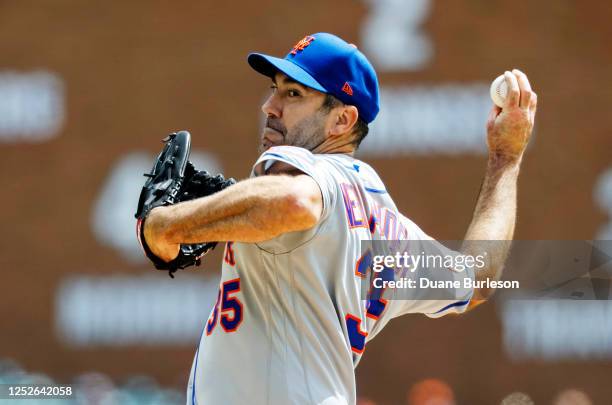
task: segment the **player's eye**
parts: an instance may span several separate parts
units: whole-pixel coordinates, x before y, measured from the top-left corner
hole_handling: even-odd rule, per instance
[[[272,84],[270,87],[270,88],[273,94],[277,89],[278,88],[276,84]]]
[[[288,96],[291,97],[299,97],[300,95],[300,93],[296,90],[291,89],[287,91]]]

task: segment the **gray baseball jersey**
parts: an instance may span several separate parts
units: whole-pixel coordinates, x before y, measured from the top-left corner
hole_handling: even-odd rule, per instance
[[[372,301],[364,299],[360,293],[362,278],[358,268],[362,258],[362,241],[376,239],[391,240],[432,241],[413,222],[400,214],[377,174],[370,166],[348,155],[334,154],[315,154],[298,147],[281,146],[271,148],[262,154],[253,168],[252,176],[264,175],[274,162],[284,162],[312,177],[320,187],[323,201],[323,212],[319,223],[309,230],[284,234],[262,243],[227,243],[217,301],[205,325],[193,363],[187,393],[187,404],[260,405],[316,404],[327,405],[353,405],[356,401],[355,368],[369,340],[373,338],[390,319],[405,313],[423,313],[436,317],[452,312],[463,312],[466,308],[472,291],[465,291],[463,299],[454,301],[394,300],[386,296]]]

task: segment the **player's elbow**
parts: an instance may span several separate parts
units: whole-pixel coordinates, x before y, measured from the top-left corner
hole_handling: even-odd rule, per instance
[[[485,301],[493,297],[496,291],[496,288],[489,286],[490,282],[498,281],[501,275],[503,265],[499,264],[495,266],[490,266],[484,271],[479,271],[476,275],[476,280],[480,286],[479,288],[474,288],[473,299],[480,302]]]
[[[289,193],[283,200],[283,218],[287,221],[287,225],[296,230],[307,229],[315,225],[320,218],[320,209],[312,199],[298,192]]]
[[[292,230],[301,230],[310,228],[318,223],[320,219],[322,211],[322,200],[320,192],[315,182],[313,187],[314,180],[310,178],[299,178],[303,176],[298,176],[287,188],[282,200],[282,218]]]
[[[480,303],[485,301],[492,297],[495,292],[495,289],[489,288],[475,288],[473,294],[472,301],[478,302]]]

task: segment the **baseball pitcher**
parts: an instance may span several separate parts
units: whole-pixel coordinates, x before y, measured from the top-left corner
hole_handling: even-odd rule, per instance
[[[385,291],[375,297],[363,297],[362,282],[372,259],[364,241],[411,241],[443,254],[470,254],[471,241],[510,241],[514,234],[517,182],[521,160],[532,130],[537,102],[526,75],[517,70],[504,73],[509,90],[503,108],[493,106],[487,122],[488,164],[471,223],[460,252],[452,252],[436,242],[400,212],[374,169],[353,156],[379,110],[378,76],[365,56],[354,46],[327,32],[304,36],[283,59],[253,52],[247,61],[254,70],[271,79],[271,93],[261,108],[267,117],[261,138],[261,157],[254,163],[250,178],[236,183],[196,171],[188,161],[188,133],[173,134],[149,177],[137,212],[139,240],[156,267],[173,271],[196,263],[217,242],[226,242],[221,279],[214,309],[205,323],[192,366],[187,393],[187,404],[247,404],[280,405],[294,404],[351,405],[356,403],[355,368],[370,341],[390,319],[406,313],[422,313],[434,317],[463,312],[490,296],[489,289],[458,289],[453,299],[425,300],[396,300]],[[509,243],[488,244],[486,268],[478,270],[466,269],[468,275],[477,279],[498,279],[509,247]],[[442,277],[453,280],[461,274],[450,267]]]

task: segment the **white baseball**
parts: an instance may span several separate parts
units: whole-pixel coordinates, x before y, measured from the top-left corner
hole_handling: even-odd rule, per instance
[[[492,83],[490,90],[490,95],[492,100],[497,106],[501,108],[504,106],[504,102],[507,95],[508,89],[505,79],[505,76],[502,74],[495,79]]]

